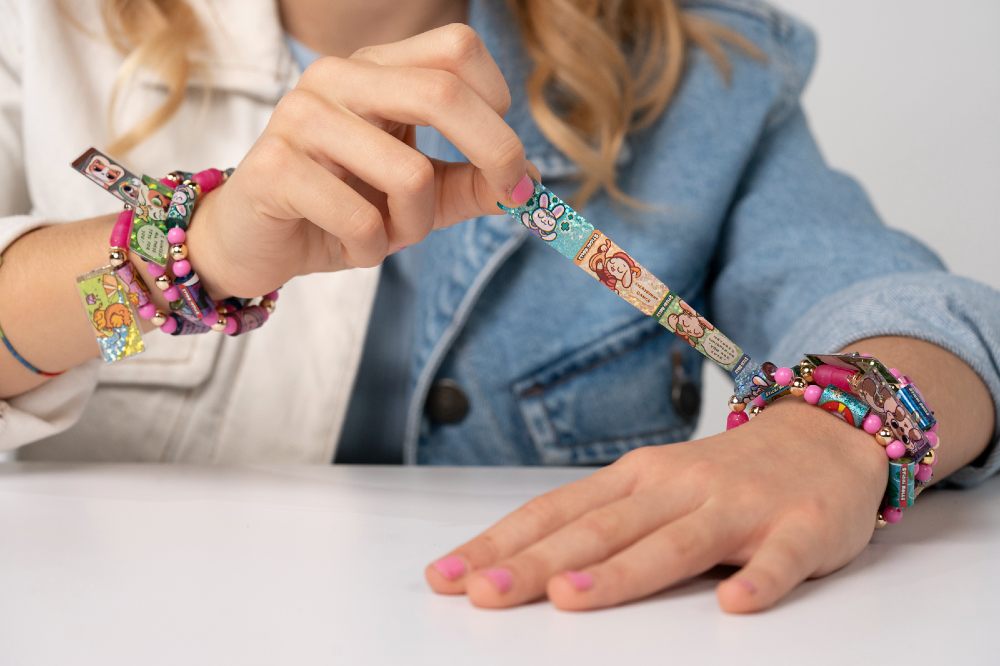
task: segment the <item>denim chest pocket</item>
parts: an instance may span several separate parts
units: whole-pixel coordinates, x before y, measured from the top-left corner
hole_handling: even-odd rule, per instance
[[[684,418],[678,414],[671,399],[672,377],[678,374],[670,359],[681,357],[684,376],[698,381],[700,364],[686,345],[672,337],[652,320],[644,317],[543,366],[514,384],[515,399],[541,463],[548,465],[597,464],[611,462],[634,448],[683,440],[693,431],[695,417]]]

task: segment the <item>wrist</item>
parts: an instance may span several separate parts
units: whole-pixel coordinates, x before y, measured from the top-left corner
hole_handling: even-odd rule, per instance
[[[220,300],[233,296],[236,292],[229,284],[226,268],[227,261],[218,250],[223,246],[215,236],[216,225],[211,222],[213,211],[218,202],[218,191],[212,191],[202,196],[198,202],[187,230],[187,244],[201,283],[213,300]]]

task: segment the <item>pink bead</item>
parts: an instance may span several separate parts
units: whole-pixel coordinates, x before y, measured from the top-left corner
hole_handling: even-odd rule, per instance
[[[178,329],[178,323],[175,317],[169,316],[160,328],[161,331],[167,334],[171,334]]]
[[[749,416],[744,412],[730,412],[727,418],[727,422],[726,426],[727,430],[730,430],[746,423],[749,421]]]
[[[900,440],[894,440],[886,446],[886,453],[889,458],[894,460],[900,458],[905,455],[906,451],[905,445]]]
[[[938,432],[938,427],[939,425],[936,421],[935,424],[931,427],[930,431],[936,433]]]
[[[172,286],[163,291],[164,298],[169,302],[177,301],[182,297],[179,290],[176,286]]]
[[[923,483],[930,481],[933,476],[933,468],[929,465],[919,464],[915,476],[916,480]]]
[[[877,414],[869,414],[864,418],[862,426],[865,432],[873,435],[879,431],[883,425],[882,420]]]
[[[893,367],[894,368],[888,368],[890,373],[893,377],[898,379],[900,377],[901,373],[898,369]]]
[[[902,515],[902,510],[897,507],[886,507],[881,512],[884,520],[890,524],[894,524],[900,522]]]
[[[277,290],[275,291],[270,292],[263,297],[266,299],[270,299],[273,303],[277,301],[279,297],[279,293]]]
[[[231,316],[227,320],[226,325],[224,329],[224,333],[228,335],[232,335],[236,333],[238,326],[238,322],[236,318]]]
[[[111,247],[127,248],[129,236],[134,216],[134,210],[123,210],[119,215],[113,228],[109,243]]]
[[[202,318],[206,325],[210,326],[216,323],[218,319],[218,313],[212,309],[208,309],[203,312]]]
[[[178,226],[179,227],[174,227],[168,230],[167,235],[168,242],[172,244],[180,244],[186,242],[186,233],[184,229]]]
[[[752,406],[756,406],[762,409],[767,406],[764,400],[759,396],[757,396],[751,400],[750,405]]]
[[[166,268],[154,262],[148,262],[146,266],[148,274],[155,278],[165,274],[166,272]]]
[[[156,306],[151,302],[149,302],[139,307],[138,311],[141,318],[147,320],[151,319],[156,313]]]
[[[782,367],[775,370],[774,375],[774,379],[776,383],[782,386],[788,386],[792,381],[794,377],[794,374],[790,367]]]
[[[803,397],[808,404],[815,405],[819,403],[823,390],[820,386],[811,383],[805,390]]]
[[[939,438],[937,434],[932,430],[924,433],[926,438],[930,444],[932,448],[936,449],[939,445]]]
[[[823,364],[814,369],[813,376],[815,384],[822,386],[833,385],[845,391],[852,392],[848,379],[854,375],[856,371],[849,370],[832,366],[827,364]]]
[[[217,169],[208,169],[194,175],[192,179],[201,189],[203,195],[219,186],[223,181],[223,173]]]
[[[191,263],[185,259],[174,262],[172,268],[175,276],[182,277],[189,275],[191,271]]]

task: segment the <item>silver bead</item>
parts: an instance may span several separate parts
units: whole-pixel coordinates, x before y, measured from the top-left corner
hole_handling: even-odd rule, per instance
[[[157,310],[153,317],[150,320],[153,325],[159,327],[163,325],[167,319],[167,315],[161,311]]]
[[[157,288],[163,291],[167,290],[171,285],[171,281],[170,277],[165,274],[155,278],[155,284]]]
[[[170,256],[175,261],[180,261],[186,259],[188,254],[188,250],[185,243],[170,245]]]
[[[729,400],[729,406],[732,412],[738,413],[744,411],[746,404],[742,399],[735,395],[733,395]]]

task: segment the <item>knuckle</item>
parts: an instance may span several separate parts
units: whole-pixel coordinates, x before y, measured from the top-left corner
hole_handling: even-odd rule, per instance
[[[286,172],[290,171],[294,158],[294,149],[289,141],[281,135],[273,133],[266,133],[258,142],[254,150],[256,163],[262,166],[269,172]]]
[[[285,94],[281,99],[275,109],[274,116],[284,122],[289,124],[293,127],[298,127],[309,120],[316,112],[320,104],[319,100],[314,93],[297,87]]]
[[[609,546],[616,541],[618,536],[620,523],[615,517],[603,512],[591,513],[581,518],[579,525],[580,529],[592,536],[597,543],[605,547]]]
[[[525,160],[525,153],[522,142],[514,132],[508,128],[503,137],[496,143],[491,152],[499,167],[504,167],[515,166],[523,164]]]
[[[424,192],[433,185],[435,174],[432,163],[426,157],[418,156],[413,159],[408,163],[402,165],[403,179],[400,184],[401,191],[407,195],[416,195]]]
[[[331,80],[336,78],[341,71],[346,59],[334,56],[325,56],[316,60],[305,69],[300,79],[300,87],[304,86],[321,86],[328,85]]]
[[[442,27],[445,56],[453,62],[460,62],[474,57],[482,53],[485,48],[479,36],[474,29],[464,23],[455,23]]]
[[[350,59],[355,60],[364,60],[376,64],[382,64],[381,54],[381,50],[378,46],[372,45],[360,47],[351,54]]]
[[[371,203],[365,202],[356,207],[351,213],[348,220],[346,235],[346,240],[362,243],[368,243],[378,239],[383,223],[381,213]],[[380,259],[373,257],[371,265],[376,265]]]
[[[430,102],[438,108],[448,108],[453,106],[461,99],[463,91],[460,79],[452,73],[438,70],[427,72],[425,88],[426,94]]]
[[[523,516],[539,528],[546,529],[557,524],[560,520],[561,511],[555,502],[548,495],[542,495],[531,500],[522,506]]]

